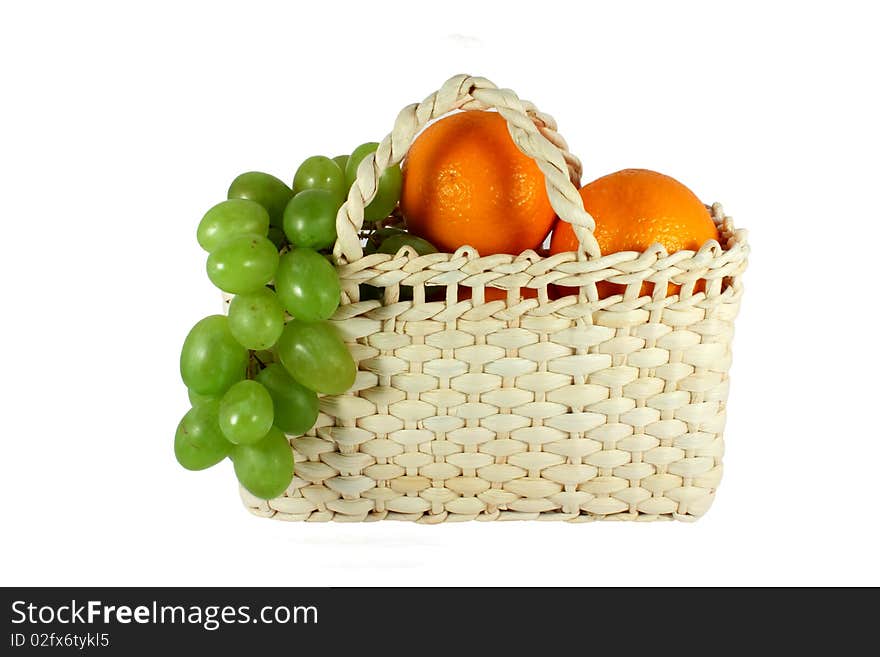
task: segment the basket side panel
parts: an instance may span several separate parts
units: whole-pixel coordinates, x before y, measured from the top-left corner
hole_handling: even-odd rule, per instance
[[[733,322],[739,309],[748,249],[744,235],[718,212],[716,217],[728,247],[694,254],[616,254],[600,262],[581,262],[535,255],[481,257],[465,249],[455,254],[369,256],[339,270],[347,299],[334,318],[360,368],[354,388],[344,395],[322,397],[318,425],[306,436],[289,437],[295,458],[295,477],[283,497],[261,501],[242,491],[246,506],[256,514],[285,520],[338,521],[408,520],[429,523],[469,520],[694,520],[709,510],[721,478]],[[599,279],[626,285],[625,294],[599,301],[594,294]],[[556,299],[548,293],[555,281],[567,282],[579,276],[580,294]],[[667,280],[682,285],[682,294],[639,296],[645,280],[666,289]],[[359,301],[359,283],[385,285],[384,301]],[[507,290],[506,300],[488,300],[487,284]],[[705,291],[695,292],[695,280],[705,280]],[[536,290],[536,295],[521,294],[526,287]]]

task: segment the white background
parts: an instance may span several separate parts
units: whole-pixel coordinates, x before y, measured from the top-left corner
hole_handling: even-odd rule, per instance
[[[4,3],[0,15],[0,113],[2,412],[0,584],[12,585],[88,584],[99,585],[537,585],[880,584],[877,554],[880,507],[880,433],[878,429],[878,180],[877,24],[867,3],[726,3],[442,2],[282,2]],[[651,167],[679,178],[707,201],[719,201],[750,234],[753,251],[735,343],[724,480],[712,511],[698,523],[467,523],[431,527],[407,524],[290,524],[258,519],[242,509],[230,463],[199,474],[176,465],[171,448],[174,428],[189,405],[178,372],[179,348],[192,323],[219,309],[219,297],[204,275],[204,255],[194,240],[197,222],[239,172],[259,168],[288,180],[306,155],[346,153],[359,143],[384,137],[401,106],[421,99],[459,71],[485,76],[554,114],[570,146],[585,161],[585,181],[624,167]]]

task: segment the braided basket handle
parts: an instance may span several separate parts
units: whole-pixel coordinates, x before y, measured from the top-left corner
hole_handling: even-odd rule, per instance
[[[512,139],[520,150],[535,161],[544,175],[550,203],[560,218],[571,224],[579,241],[578,260],[600,257],[600,249],[592,233],[596,223],[585,209],[578,188],[581,171],[580,162],[567,149],[566,143],[556,132],[556,122],[548,115],[540,113],[531,103],[519,99],[513,91],[499,88],[484,78],[459,75],[450,79],[437,91],[420,103],[407,106],[399,113],[391,133],[384,138],[375,152],[365,157],[358,166],[356,179],[349,191],[347,199],[338,212],[336,222],[338,239],[334,247],[334,254],[338,262],[351,262],[363,256],[359,233],[364,221],[364,208],[376,196],[379,177],[385,169],[401,162],[419,131],[430,121],[457,109],[496,109],[507,122]]]

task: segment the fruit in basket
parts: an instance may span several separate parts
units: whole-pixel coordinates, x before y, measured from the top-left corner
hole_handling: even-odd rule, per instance
[[[291,245],[321,250],[332,246],[336,240],[336,215],[342,203],[342,199],[329,190],[319,189],[309,189],[299,193],[290,200],[285,209],[283,221],[285,234]]]
[[[174,446],[175,455],[179,463],[188,470],[200,470],[210,467],[223,460],[231,452],[232,446],[224,437],[219,426],[218,417],[219,401],[213,400],[193,407],[184,416],[179,424],[175,435]]]
[[[328,321],[308,322],[295,319],[288,322],[278,342],[277,349],[281,362],[290,375],[301,384],[313,391],[326,394],[342,394],[353,385],[357,370],[354,362],[345,344],[336,330]]]
[[[262,288],[254,292],[235,296],[230,303],[228,313],[228,322],[231,333],[242,346],[254,350],[265,350],[271,348],[277,341],[283,329],[284,323],[284,311],[274,292],[267,288]]]
[[[263,206],[251,200],[235,198],[224,201],[215,205],[206,212],[197,229],[197,240],[201,247],[210,253],[223,243],[233,237],[244,234],[251,234],[267,235],[270,222],[269,215]]]
[[[582,187],[580,192],[585,208],[596,221],[595,236],[603,255],[624,251],[642,251],[659,242],[671,253],[681,250],[697,250],[708,240],[721,240],[718,231],[707,209],[693,192],[674,178],[646,169],[626,169],[602,177]],[[577,239],[571,226],[559,219],[552,235],[550,250],[552,254],[578,250]],[[600,299],[622,293],[626,286],[604,281],[597,284]],[[642,283],[640,295],[652,294],[653,283]],[[678,294],[681,286],[669,283],[666,295]],[[705,290],[705,282],[701,280],[696,283],[694,292]],[[577,293],[575,288],[559,288],[564,293]]]
[[[549,232],[555,217],[547,195],[544,177],[536,163],[517,148],[511,137],[505,120],[497,112],[467,111],[445,117],[425,129],[412,145],[404,162],[401,210],[411,232],[428,240],[443,252],[452,252],[466,244],[473,246],[484,256],[499,253],[518,254],[524,250],[537,248]]]
[[[272,363],[260,371],[256,376],[256,380],[264,386],[272,398],[274,410],[274,424],[286,434],[297,435],[303,434],[314,426],[319,410],[318,398],[315,392],[305,387],[292,378],[282,364]]]
[[[502,300],[507,301],[507,290],[501,288],[486,286],[484,289],[484,298],[486,302]],[[458,291],[458,301],[472,299],[472,289],[465,286],[459,286]],[[520,288],[519,297],[523,299],[537,298],[537,290],[533,288]]]
[[[222,394],[238,381],[244,378],[248,359],[247,350],[238,343],[230,332],[226,317],[221,315],[212,315],[201,320],[192,327],[183,344],[180,360],[180,372],[185,385],[196,394],[207,396],[217,396]]]
[[[274,419],[273,402],[269,392],[258,382],[251,380],[242,380],[232,386],[224,395],[220,401],[218,413],[219,424],[222,432],[226,439],[235,444],[253,444],[264,437],[272,427]]]
[[[370,232],[363,249],[364,255],[369,255],[378,252],[383,242],[388,238],[394,235],[409,235],[406,231],[400,228],[394,227],[382,227]]]
[[[270,221],[273,226],[281,227],[284,208],[293,194],[292,190],[283,182],[274,176],[261,172],[252,171],[241,174],[232,181],[227,194],[228,199],[240,198],[255,201],[266,209],[270,217]]]
[[[397,205],[400,198],[402,181],[402,175],[399,165],[394,165],[385,169],[379,178],[376,196],[364,209],[364,218],[366,222],[382,220],[389,216]],[[366,156],[376,151],[379,143],[373,142],[368,142],[357,147],[348,158],[345,170],[345,185],[346,193],[355,181],[357,176],[357,168]]]
[[[378,249],[378,252],[392,255],[396,255],[401,248],[408,246],[412,248],[420,256],[426,255],[437,252],[437,248],[432,244],[423,238],[407,233],[400,233],[391,235],[384,239]]]
[[[271,281],[279,262],[279,255],[277,249],[266,237],[255,234],[246,234],[231,238],[216,248],[208,257],[206,266],[208,277],[215,286],[228,293],[242,294],[256,291]]]
[[[338,275],[332,264],[322,255],[311,249],[297,248],[283,255],[280,260],[275,277],[276,294],[283,307],[295,318],[306,321],[315,321],[329,318],[340,304],[341,290]]]
[[[235,473],[241,485],[257,497],[264,499],[271,499],[282,494],[290,484],[292,480],[294,465],[293,453],[285,436],[277,427],[272,427],[266,436],[255,444],[235,445],[231,453]]]
[[[336,162],[325,156],[313,156],[306,159],[296,171],[293,182],[293,191],[295,195],[305,190],[318,189],[330,192],[341,201],[346,191],[345,182],[345,175]]]

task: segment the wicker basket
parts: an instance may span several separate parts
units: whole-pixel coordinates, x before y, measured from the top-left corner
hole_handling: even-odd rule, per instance
[[[254,514],[287,520],[338,521],[407,520],[429,523],[464,520],[696,519],[709,509],[720,481],[731,341],[749,249],[744,231],[736,230],[717,204],[711,208],[725,245],[710,241],[699,252],[683,251],[669,255],[659,245],[646,251],[601,255],[579,195],[580,164],[557,133],[554,120],[508,90],[499,89],[485,79],[458,75],[421,103],[406,107],[374,155],[365,159],[337,220],[338,241],[335,248],[345,298],[333,319],[359,365],[356,383],[346,395],[322,397],[318,425],[307,435],[289,438],[296,460],[294,480],[283,496],[266,502],[241,491],[246,505]],[[362,255],[360,235],[364,205],[374,198],[378,173],[402,160],[415,136],[428,122],[454,110],[495,109],[507,120],[514,142],[542,169],[553,208],[576,229],[581,251],[541,258],[536,252],[482,257],[467,245],[450,254],[418,255],[407,247],[395,255]],[[625,294],[599,300],[596,287],[598,280],[626,284]],[[384,301],[359,301],[360,282],[386,288]],[[507,301],[485,302],[485,285],[507,289]],[[550,300],[550,284],[579,288],[576,295]],[[426,286],[445,286],[445,301],[426,301]],[[655,282],[653,296],[639,296],[642,281]],[[682,285],[680,294],[666,298],[667,281]],[[458,302],[459,287],[472,288],[472,299]],[[400,286],[411,286],[412,301],[400,301]],[[536,288],[537,298],[521,298],[520,288]],[[706,292],[692,293],[698,279],[706,280]]]

